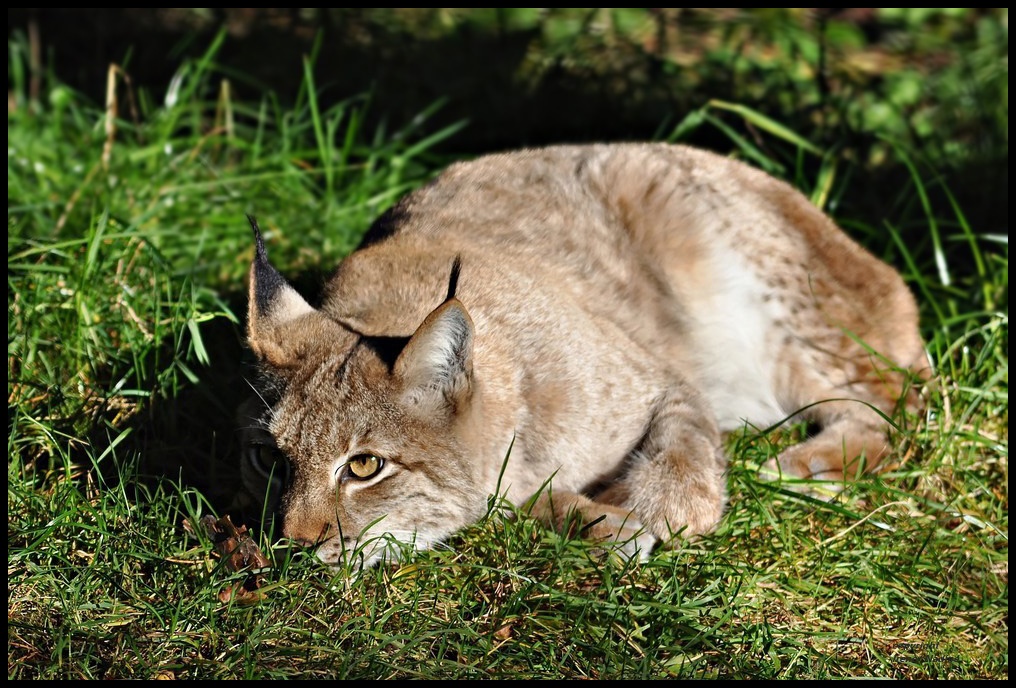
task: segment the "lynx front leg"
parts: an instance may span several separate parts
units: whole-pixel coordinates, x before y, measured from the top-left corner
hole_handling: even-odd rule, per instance
[[[531,513],[551,527],[567,534],[610,543],[618,550],[630,556],[637,554],[644,560],[660,540],[666,545],[676,533],[688,537],[711,532],[721,518],[726,500],[725,472],[726,458],[721,445],[721,437],[714,418],[698,395],[685,385],[679,385],[676,390],[665,395],[656,405],[642,442],[627,460],[627,467],[616,482],[592,498],[570,492],[545,491],[533,504]]]
[[[719,430],[712,414],[703,400],[687,386],[680,385],[663,397],[657,405],[643,442],[630,458],[630,466],[617,485],[607,489],[600,498],[606,501],[622,504],[632,512],[646,528],[667,544],[675,534],[689,537],[711,532],[720,521],[726,502],[726,459]]]

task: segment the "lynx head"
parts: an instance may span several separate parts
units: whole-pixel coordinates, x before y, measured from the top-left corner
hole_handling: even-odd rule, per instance
[[[477,425],[472,364],[473,324],[462,303],[450,295],[408,336],[359,332],[309,305],[269,263],[256,222],[251,218],[258,248],[250,272],[247,336],[260,368],[258,398],[246,407],[245,483],[260,483],[267,499],[280,494],[281,535],[303,545],[316,546],[319,558],[334,565],[349,560],[368,566],[385,557],[397,557],[404,545],[424,550],[477,519],[486,504],[471,467],[468,428]]]

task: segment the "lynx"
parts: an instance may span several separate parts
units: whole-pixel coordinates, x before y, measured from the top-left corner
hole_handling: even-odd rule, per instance
[[[920,408],[914,381],[926,378],[929,365],[919,333],[916,303],[898,273],[853,241],[794,188],[738,161],[688,147],[663,144],[603,144],[523,150],[458,163],[384,213],[329,280],[315,309],[271,266],[255,220],[256,253],[250,272],[247,336],[260,370],[257,393],[245,407],[246,481],[279,502],[283,536],[315,550],[322,561],[339,565],[356,552],[361,566],[436,545],[487,513],[489,496],[498,493],[553,527],[644,558],[654,548],[713,531],[727,505],[724,432],[794,420],[808,421],[817,431],[762,467],[775,479],[810,479],[836,486],[878,466],[890,451],[887,416]]]

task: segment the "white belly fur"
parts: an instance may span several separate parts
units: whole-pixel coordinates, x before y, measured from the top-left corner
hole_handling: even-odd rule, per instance
[[[685,301],[690,318],[691,350],[690,370],[686,372],[711,404],[721,430],[728,431],[743,427],[746,421],[759,428],[783,420],[786,414],[781,408],[773,388],[776,370],[775,353],[772,349],[773,317],[770,306],[760,298],[767,289],[738,255],[729,249],[717,246],[708,271],[712,283],[684,291]]]

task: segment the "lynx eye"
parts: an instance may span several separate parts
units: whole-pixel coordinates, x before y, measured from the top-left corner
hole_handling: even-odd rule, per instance
[[[266,478],[280,480],[285,480],[288,464],[284,455],[274,446],[267,444],[250,444],[247,449],[247,459],[256,471]]]
[[[384,459],[375,455],[367,454],[362,454],[350,458],[346,464],[347,474],[351,477],[361,480],[370,479],[379,473],[384,464]]]

